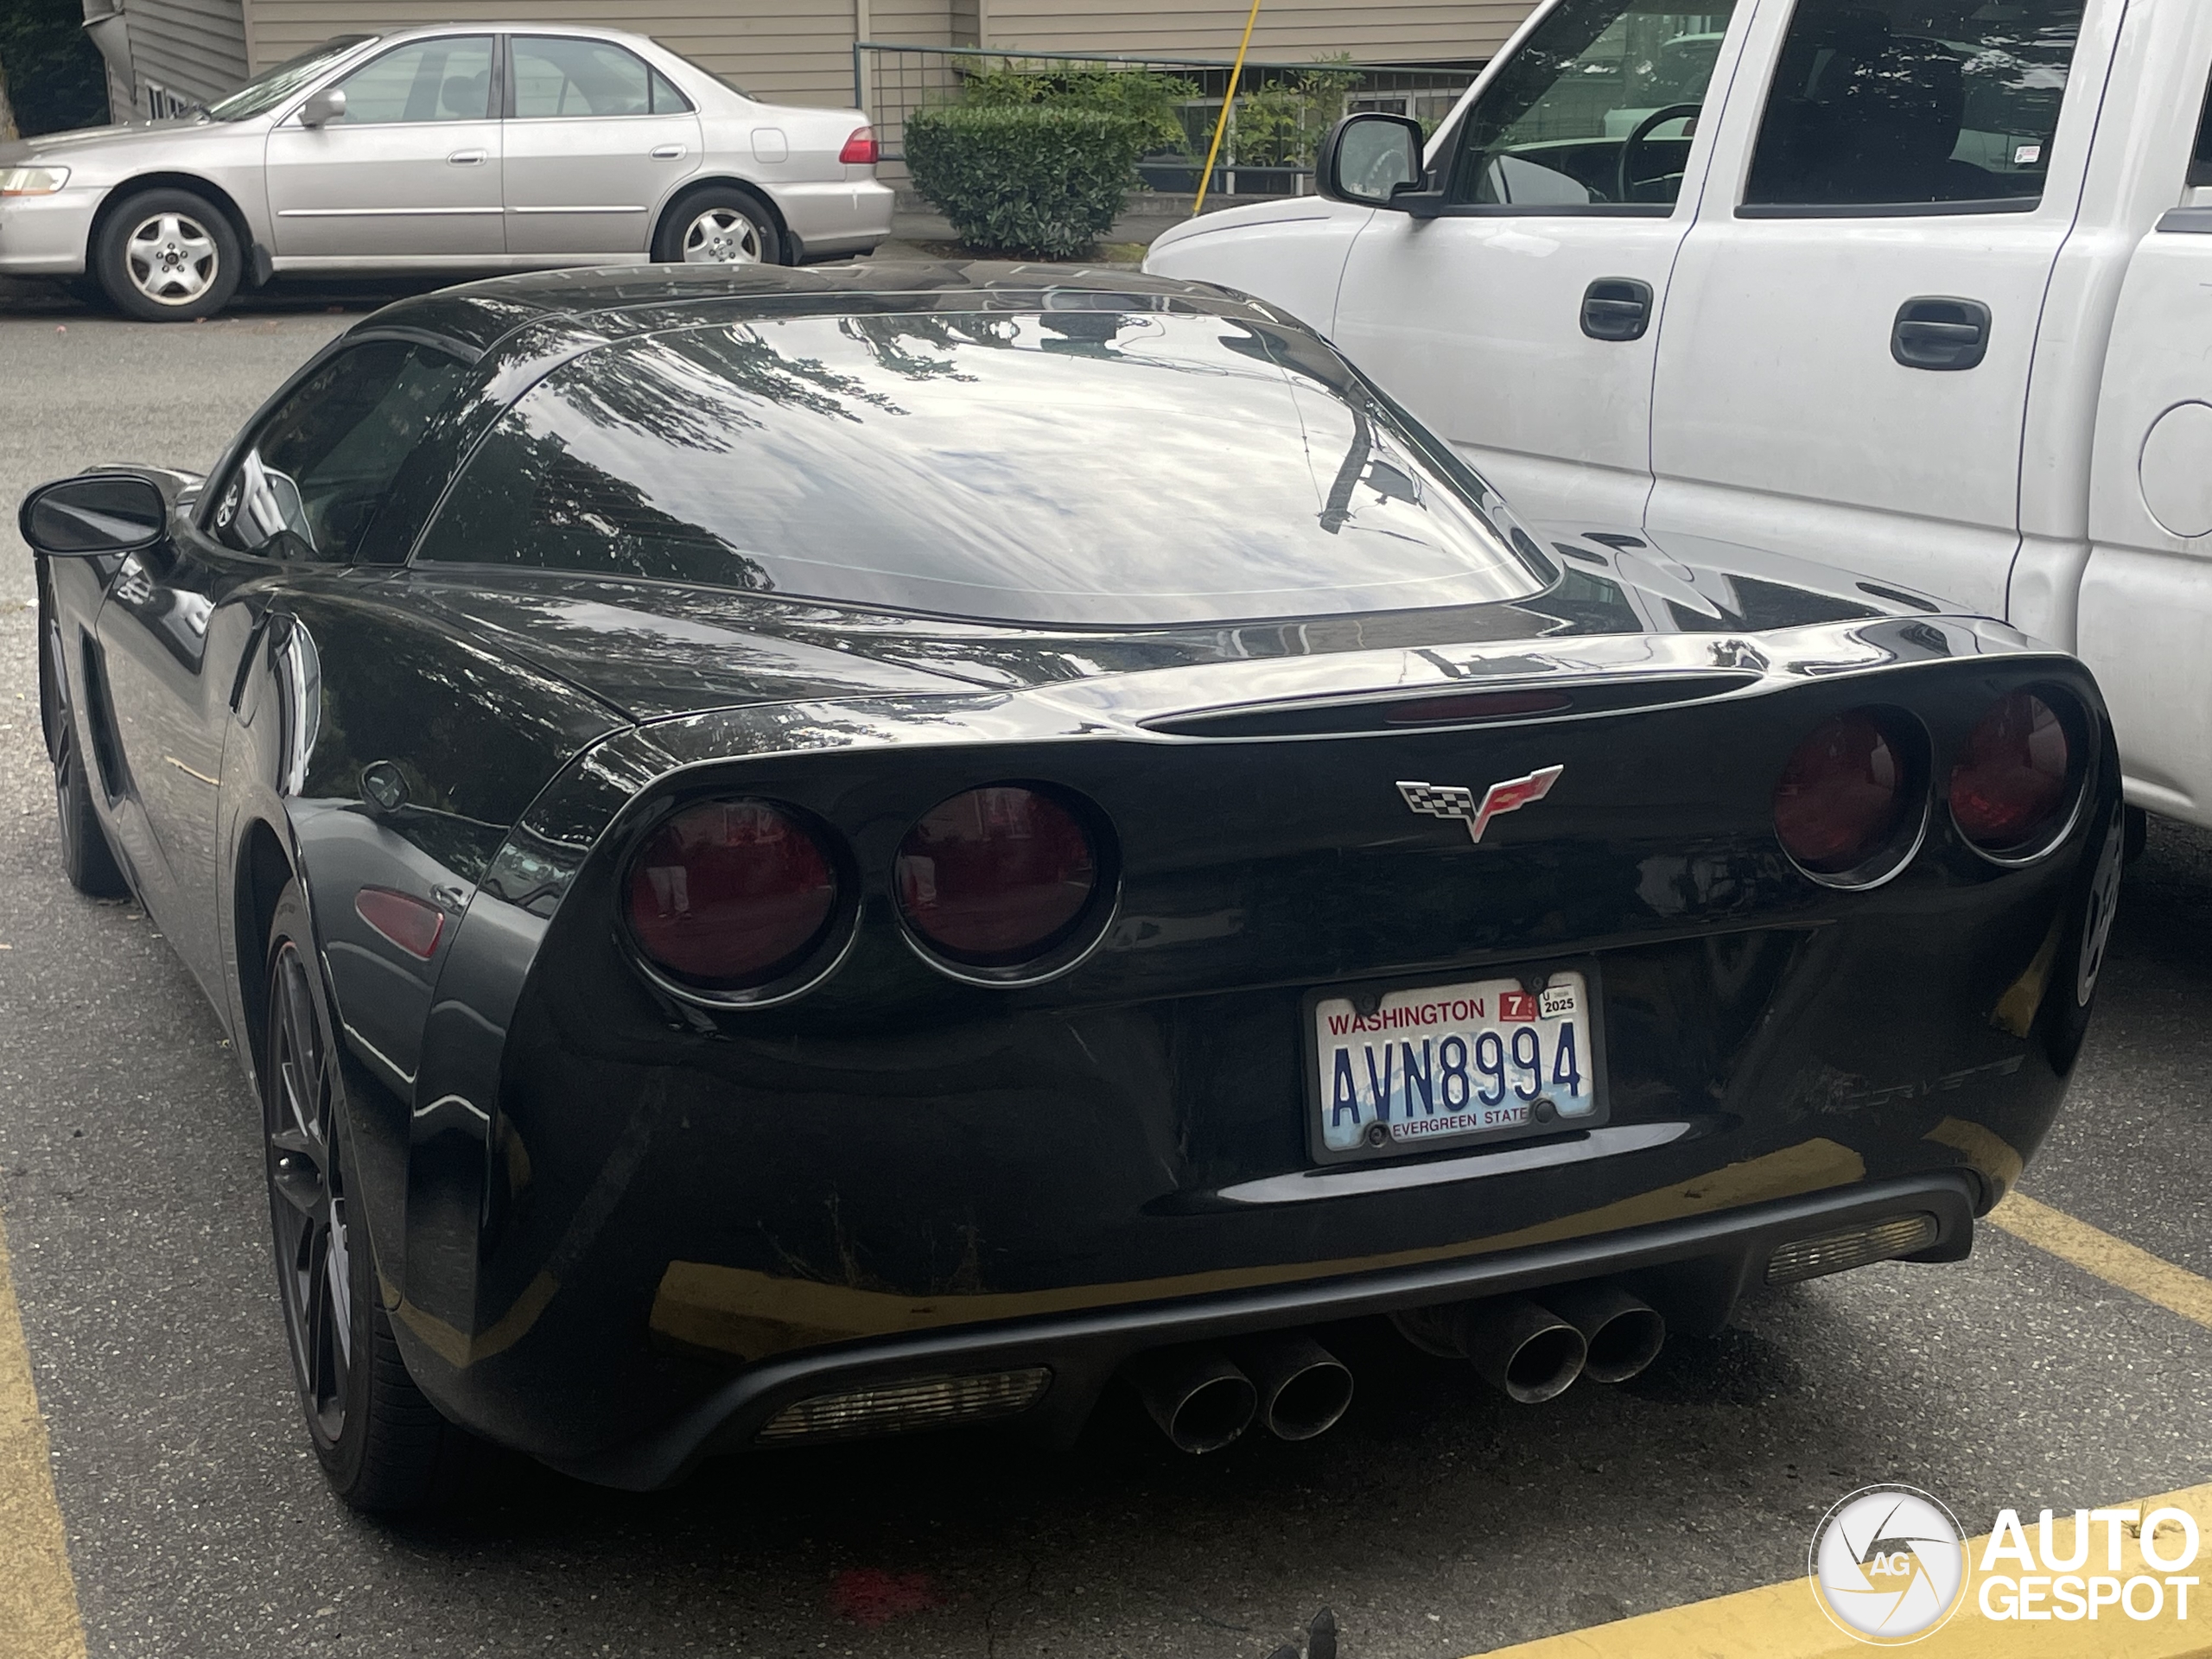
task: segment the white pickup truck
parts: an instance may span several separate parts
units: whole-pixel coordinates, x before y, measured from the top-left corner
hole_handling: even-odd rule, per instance
[[[1230,210],[1178,226],[1153,245],[1147,270],[1246,289],[1316,326],[1488,476],[1528,519],[1639,527],[1662,549],[1694,539],[1779,549],[1946,599],[2079,652],[2095,671],[2113,712],[2133,806],[2212,826],[2212,0],[1708,0],[1693,10],[1646,0],[1552,0],[1532,16],[1430,140],[1403,118],[1360,113],[1340,124],[1321,156],[1321,195]]]

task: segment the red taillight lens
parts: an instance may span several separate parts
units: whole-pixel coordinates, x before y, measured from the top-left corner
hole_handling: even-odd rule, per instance
[[[1791,755],[1773,794],[1773,810],[1777,835],[1792,857],[1805,869],[1823,874],[1840,874],[1863,867],[1895,836],[1910,807],[1906,755],[1884,721],[1867,713],[1857,711],[1831,718],[1815,729]]]
[[[1049,795],[1019,785],[998,785],[971,790],[944,801],[922,818],[905,837],[896,860],[896,883],[899,906],[908,923],[925,941],[950,958],[976,966],[1008,966],[1035,960],[1065,938],[1087,909],[1097,887],[1099,860],[1090,833],[1073,810]]]
[[[870,127],[863,126],[854,132],[844,143],[838,158],[842,164],[874,165],[879,160],[877,142]]]
[[[798,963],[822,937],[836,905],[837,880],[831,861],[814,836],[793,817],[766,801],[721,799],[680,810],[653,831],[632,862],[625,894],[630,930],[640,948],[656,964],[684,979],[719,990],[745,988],[770,981]]]
[[[2020,690],[2001,698],[1976,725],[1951,775],[1948,791],[1952,814],[1961,832],[1977,846],[1993,852],[2019,847],[2051,828],[2067,804],[2070,756],[2066,729],[2051,706],[2032,693]]]

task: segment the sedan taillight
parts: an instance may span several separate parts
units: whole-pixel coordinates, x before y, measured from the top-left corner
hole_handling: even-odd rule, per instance
[[[820,940],[837,905],[838,882],[833,861],[812,833],[789,813],[764,800],[734,799],[703,802],[678,810],[653,831],[632,861],[624,894],[626,920],[639,948],[653,964],[696,988],[718,991],[743,990],[767,983],[800,964]]]
[[[911,928],[931,950],[956,963],[988,969],[1038,961],[1073,934],[1098,889],[1100,859],[1090,832],[1074,810],[1052,795],[1020,785],[1001,784],[967,791],[938,804],[910,830],[896,856],[896,889],[901,912]]]
[[[2065,727],[2050,704],[2030,691],[2016,690],[1999,699],[1977,724],[1951,774],[1948,794],[1952,814],[1962,835],[1983,851],[2000,854],[2031,845],[2051,832],[2068,804],[2071,752]]]
[[[874,165],[879,160],[878,145],[871,127],[862,126],[853,132],[844,143],[838,158],[841,163],[850,165]]]

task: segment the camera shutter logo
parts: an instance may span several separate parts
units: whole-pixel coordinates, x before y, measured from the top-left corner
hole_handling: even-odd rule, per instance
[[[1932,1634],[1953,1616],[1967,1597],[1969,1564],[1962,1532],[1949,1511],[1930,1495],[1910,1487],[1887,1485],[1861,1489],[1836,1503],[1816,1529],[1809,1554],[1815,1596],[1831,1620],[1856,1640],[1875,1646],[1904,1646]]]

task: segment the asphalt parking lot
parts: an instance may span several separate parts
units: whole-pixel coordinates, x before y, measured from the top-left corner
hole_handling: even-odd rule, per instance
[[[193,1656],[562,1654],[1260,1657],[1331,1605],[1349,1659],[1449,1659],[1802,1574],[1815,1520],[1853,1487],[1901,1480],[1936,1493],[1963,1516],[2092,1506],[2212,1481],[2212,1329],[1992,1227],[1963,1265],[1885,1265],[1771,1297],[1717,1339],[1679,1342],[1631,1385],[1578,1387],[1546,1408],[1513,1408],[1460,1367],[1418,1357],[1378,1329],[1341,1332],[1360,1392],[1338,1431],[1300,1446],[1255,1439],[1204,1460],[1175,1454],[1126,1400],[1111,1402],[1072,1452],[1051,1456],[985,1437],[918,1440],[720,1466],[667,1495],[609,1494],[516,1465],[493,1467],[465,1508],[436,1522],[383,1526],[353,1517],[325,1497],[293,1403],[269,1268],[257,1109],[197,988],[134,906],[80,899],[61,879],[36,711],[31,569],[12,518],[25,487],[96,460],[203,467],[283,375],[371,302],[339,290],[283,296],[199,326],[127,326],[34,293],[0,297],[0,1213],[66,1544],[78,1620],[56,1601],[0,1659],[92,1655]],[[2038,1201],[2198,1276],[2212,1265],[2212,836],[2154,822],[2147,855],[2130,870],[2095,1023],[2064,1119],[2023,1184]],[[11,1516],[46,1498],[0,1489],[0,1548]]]

